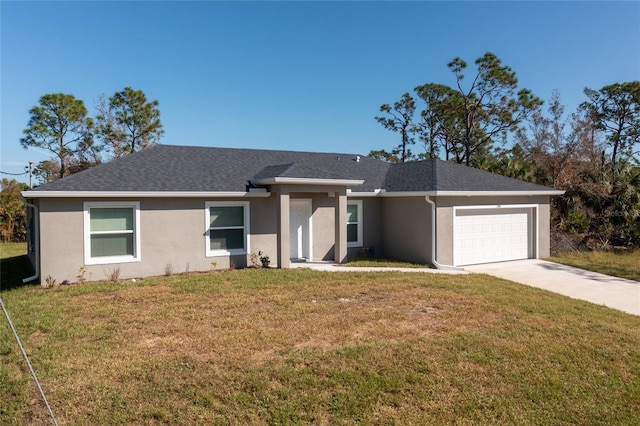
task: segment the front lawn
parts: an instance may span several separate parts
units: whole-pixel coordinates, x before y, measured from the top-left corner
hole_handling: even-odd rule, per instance
[[[622,251],[618,250],[614,251],[595,251],[572,253],[557,255],[547,260],[605,274],[633,280],[640,281],[640,249]]]
[[[250,269],[145,279],[137,282],[95,283],[43,289],[37,286],[24,286],[1,293],[61,425],[142,424],[570,424],[575,425],[636,424],[640,410],[640,318],[631,315],[483,275],[456,275],[352,272],[328,273],[309,270]],[[48,418],[4,319],[0,320],[0,424],[48,424]]]
[[[431,265],[420,264],[409,262],[388,258],[355,258],[347,260],[349,261],[343,265],[345,266],[354,267],[376,267],[399,268],[431,268]]]

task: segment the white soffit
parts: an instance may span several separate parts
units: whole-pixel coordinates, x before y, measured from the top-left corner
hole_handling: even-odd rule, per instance
[[[259,179],[252,181],[254,184],[263,185],[284,184],[317,185],[327,185],[352,186],[361,185],[365,180],[337,179],[324,179],[302,178],[280,177],[270,177],[272,178]]]
[[[261,191],[252,190],[249,192],[238,192],[182,191],[25,191],[21,193],[23,198],[215,198],[219,198],[223,197],[236,198],[268,197],[272,194],[265,190]]]
[[[388,192],[384,190],[376,190],[372,192],[363,192],[347,191],[347,197],[423,197],[427,196],[436,197],[452,197],[457,196],[461,197],[484,196],[543,196],[562,195],[566,191],[551,190],[533,191],[410,191]]]

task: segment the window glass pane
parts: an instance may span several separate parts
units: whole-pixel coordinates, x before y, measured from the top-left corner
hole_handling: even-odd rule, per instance
[[[244,206],[226,206],[224,207],[210,207],[210,227],[221,227],[244,226]]]
[[[133,218],[134,210],[131,208],[90,208],[90,228],[91,232],[100,231],[112,231],[133,230]]]
[[[357,222],[358,220],[358,206],[353,204],[351,205],[347,205],[347,222],[351,223],[352,222]]]
[[[244,237],[244,229],[230,229],[226,230],[210,230],[210,250],[224,250],[243,249],[245,248]]]
[[[133,248],[133,233],[128,233],[126,234],[100,234],[91,236],[91,257],[112,256],[134,255]]]
[[[357,242],[358,240],[358,225],[356,224],[348,224],[347,227],[347,242]]]

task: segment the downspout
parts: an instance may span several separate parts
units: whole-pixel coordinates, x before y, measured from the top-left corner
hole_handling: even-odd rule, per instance
[[[451,265],[444,265],[437,262],[436,257],[436,240],[437,236],[436,221],[436,207],[435,202],[431,200],[428,195],[424,198],[431,206],[431,226],[432,234],[431,242],[432,240],[431,258],[431,262],[437,269],[452,270],[462,270],[464,269]]]
[[[26,206],[32,208],[33,210],[32,222],[33,224],[31,231],[34,235],[33,242],[34,240],[35,262],[34,267],[35,271],[34,275],[23,279],[22,282],[27,283],[35,280],[39,278],[40,274],[40,262],[39,255],[40,251],[39,246],[39,215],[37,205],[30,203],[23,199]]]

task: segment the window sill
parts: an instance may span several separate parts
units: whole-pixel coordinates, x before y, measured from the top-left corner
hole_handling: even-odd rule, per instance
[[[207,251],[206,256],[207,257],[223,257],[232,256],[243,255],[247,255],[247,251],[243,249],[241,250],[221,250]]]
[[[100,257],[85,259],[85,265],[99,265],[110,264],[131,263],[139,262],[142,260],[138,257],[128,256],[106,256],[104,257]]]

